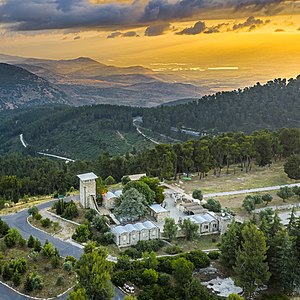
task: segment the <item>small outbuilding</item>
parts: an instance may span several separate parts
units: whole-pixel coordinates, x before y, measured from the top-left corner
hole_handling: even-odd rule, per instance
[[[149,206],[149,210],[150,216],[155,217],[153,218],[157,221],[155,222],[161,222],[165,220],[165,218],[171,217],[170,216],[170,211],[163,207],[159,204],[153,204]]]

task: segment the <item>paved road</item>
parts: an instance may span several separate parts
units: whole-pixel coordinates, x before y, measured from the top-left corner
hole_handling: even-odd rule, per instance
[[[275,190],[279,190],[282,187],[288,186],[289,187],[300,186],[300,183],[296,183],[294,184],[284,185],[267,187],[250,189],[233,191],[229,192],[224,192],[208,194],[204,194],[203,197],[206,198],[222,196],[228,196],[232,195],[245,194],[257,192],[263,192]]]
[[[27,219],[28,215],[27,208],[17,213],[1,217],[2,220],[8,223],[11,228],[17,228],[23,237],[27,239],[31,234],[36,237],[40,240],[43,245],[46,240],[52,243],[53,246],[57,248],[62,256],[72,255],[78,259],[84,250],[77,246],[53,237],[49,235],[34,228],[27,223]],[[0,300],[24,300],[29,298],[17,294],[2,284],[0,284]],[[56,200],[51,201],[47,202],[37,205],[40,210],[46,208],[51,207]],[[124,298],[124,295],[119,289],[115,288],[115,300],[119,300]],[[78,200],[78,196],[66,198],[66,201],[74,200]],[[67,295],[56,299],[66,299]]]

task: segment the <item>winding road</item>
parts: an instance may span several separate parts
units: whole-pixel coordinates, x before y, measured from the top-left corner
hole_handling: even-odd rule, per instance
[[[82,253],[83,249],[77,246],[61,240],[41,231],[37,230],[27,223],[27,219],[28,215],[27,208],[17,213],[12,214],[5,216],[0,216],[3,221],[7,222],[10,227],[18,229],[22,236],[27,240],[31,233],[32,235],[40,240],[42,244],[47,240],[55,247],[59,250],[60,254],[64,257],[70,255],[74,256],[78,259]],[[31,298],[29,298],[18,294],[6,286],[0,282],[0,300],[27,300]],[[52,200],[38,205],[39,210],[46,208],[51,207],[56,200]],[[119,300],[123,299],[125,295],[117,288],[115,286],[115,293],[114,300]],[[73,200],[79,200],[78,196],[74,196],[72,197],[68,197],[64,200],[68,201]],[[67,294],[62,296],[55,299],[63,300],[67,298]]]

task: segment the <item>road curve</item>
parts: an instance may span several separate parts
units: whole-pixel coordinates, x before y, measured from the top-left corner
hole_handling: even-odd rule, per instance
[[[65,256],[72,255],[78,259],[84,251],[77,246],[53,237],[48,234],[38,230],[34,228],[27,223],[28,211],[26,209],[16,213],[5,216],[0,216],[3,221],[7,222],[10,227],[18,229],[22,236],[27,240],[31,234],[40,240],[42,244],[47,240],[55,247],[59,250],[61,256]],[[4,285],[0,283],[0,300],[28,300],[29,298],[18,294]],[[51,207],[56,200],[52,200],[38,205],[39,210],[46,208]],[[115,295],[114,300],[119,300],[124,298],[124,294],[120,290],[115,287]],[[78,200],[78,195],[73,197],[68,197],[64,200],[68,201],[73,200]],[[62,300],[67,298],[67,294],[56,299]]]

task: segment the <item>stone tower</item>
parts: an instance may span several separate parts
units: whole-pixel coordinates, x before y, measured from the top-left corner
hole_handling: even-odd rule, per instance
[[[76,176],[80,179],[80,201],[81,205],[85,208],[89,208],[96,209],[96,180],[98,177],[93,173],[87,173],[83,174],[80,174]]]

